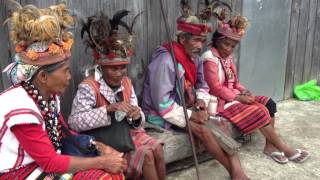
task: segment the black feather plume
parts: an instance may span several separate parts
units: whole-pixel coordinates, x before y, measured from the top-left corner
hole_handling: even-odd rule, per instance
[[[186,6],[190,7],[189,2],[188,0],[181,0],[180,3],[181,6]]]
[[[120,10],[115,13],[113,17],[110,21],[111,28],[111,32],[113,30],[117,30],[122,18],[126,16],[127,16],[130,11],[123,9],[124,10]]]
[[[133,28],[139,16],[143,14],[145,11],[142,11],[136,15],[135,16],[132,21],[131,24],[131,25],[128,32],[131,34],[133,33]]]
[[[87,33],[89,37],[84,40],[85,44],[90,47],[94,49],[96,49],[102,52],[106,52],[108,50],[103,48],[100,44],[109,36],[109,33],[111,28],[109,22],[109,18],[105,15],[102,13],[99,15],[97,15],[89,17],[88,18],[86,22],[83,19],[82,22],[81,36],[82,40],[84,38],[84,34]]]
[[[81,39],[83,39],[85,31],[88,35],[89,33],[89,26],[88,28],[89,25],[89,21],[87,24],[84,19],[80,19],[82,25],[81,32]]]
[[[213,2],[213,0],[212,1],[206,0],[205,1],[205,6],[208,6],[212,4]]]
[[[119,25],[123,27],[128,31],[126,32],[130,32],[130,28],[128,24],[125,22],[121,20],[120,19]]]

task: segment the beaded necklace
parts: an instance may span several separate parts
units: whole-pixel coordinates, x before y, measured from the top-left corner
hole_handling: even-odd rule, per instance
[[[40,110],[43,117],[45,121],[45,127],[48,135],[54,147],[57,152],[61,152],[62,145],[60,139],[61,141],[61,135],[60,137],[61,131],[61,126],[58,121],[59,115],[57,111],[56,103],[55,99],[53,95],[50,95],[48,102],[44,100],[42,96],[40,95],[38,90],[36,89],[34,85],[29,82],[21,82],[22,86],[26,91],[28,94],[34,101],[37,105]]]

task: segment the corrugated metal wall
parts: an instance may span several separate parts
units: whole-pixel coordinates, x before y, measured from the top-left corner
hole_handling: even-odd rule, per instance
[[[248,1],[244,1],[243,10],[243,14],[250,20],[250,26],[247,31],[241,42],[239,71],[240,81],[256,95],[263,95],[271,97],[275,100],[283,100],[285,79],[286,63],[290,21],[290,10],[291,0],[270,0],[252,1]]]

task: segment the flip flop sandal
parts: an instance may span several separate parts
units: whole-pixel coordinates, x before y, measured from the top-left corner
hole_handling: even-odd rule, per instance
[[[296,148],[297,153],[288,158],[290,161],[293,161],[297,163],[302,163],[307,160],[310,156],[309,152],[305,150],[297,149]],[[301,160],[300,158],[304,152],[305,153],[308,155],[305,155]]]
[[[269,156],[273,159],[273,160],[280,164],[284,164],[288,163],[289,160],[288,159],[283,152],[276,151],[269,154],[265,154]],[[279,156],[285,157],[286,158],[282,160],[278,158],[280,157]]]

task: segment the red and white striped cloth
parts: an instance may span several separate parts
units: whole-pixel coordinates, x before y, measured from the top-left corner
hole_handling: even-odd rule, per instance
[[[256,100],[255,103],[250,105],[241,103],[237,103],[233,104],[227,108],[222,112],[220,114],[231,122],[243,133],[248,134],[259,128],[263,127],[269,123],[270,123],[271,118],[268,110],[265,106],[267,102],[268,102],[270,98],[269,97],[261,96],[255,96]]]

